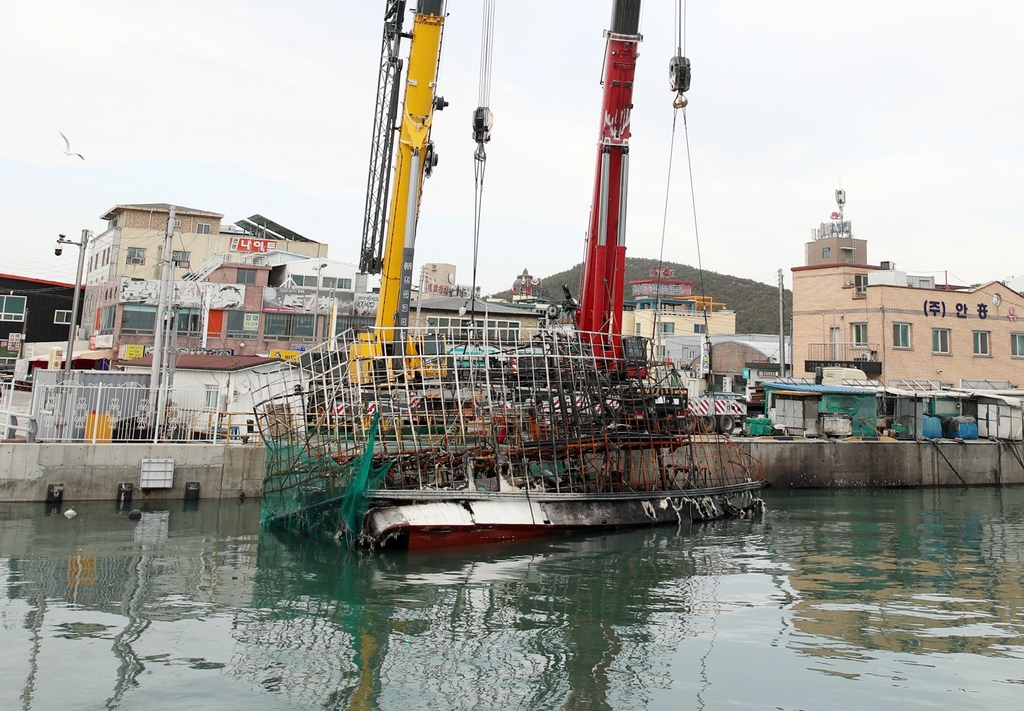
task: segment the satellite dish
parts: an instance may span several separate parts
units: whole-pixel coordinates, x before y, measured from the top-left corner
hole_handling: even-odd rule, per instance
[[[455,280],[455,276],[454,272],[448,272],[447,276],[447,280],[449,284],[453,284]]]

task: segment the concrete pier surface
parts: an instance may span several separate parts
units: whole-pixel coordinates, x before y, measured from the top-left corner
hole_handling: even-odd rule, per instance
[[[116,501],[119,483],[132,483],[134,502],[185,498],[186,483],[198,482],[200,498],[259,497],[262,491],[266,450],[256,445],[208,444],[79,444],[0,442],[0,502],[43,502],[52,483],[63,485],[63,501]],[[989,486],[1024,484],[1024,442],[934,440],[912,441],[870,441],[809,439],[738,438],[734,441],[763,463],[770,486],[782,488],[815,488]],[[140,474],[142,459],[174,459],[173,484],[168,488],[142,488]]]

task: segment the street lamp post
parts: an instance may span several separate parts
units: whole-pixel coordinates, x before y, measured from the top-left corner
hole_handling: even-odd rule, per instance
[[[83,270],[88,243],[92,235],[91,231],[83,228],[80,242],[75,242],[67,239],[65,235],[60,234],[55,249],[55,255],[60,256],[63,251],[61,245],[65,244],[79,247],[79,256],[72,303],[71,321],[69,332],[67,349],[65,354],[64,381],[70,380],[72,367],[73,349],[78,323],[78,310]]]
[[[321,275],[322,269],[328,265],[324,262],[319,262],[317,266],[317,280],[313,306],[314,322],[314,341],[319,342],[319,298],[321,286]]]

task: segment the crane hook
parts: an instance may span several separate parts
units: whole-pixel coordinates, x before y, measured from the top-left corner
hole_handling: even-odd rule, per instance
[[[679,109],[683,108],[688,104],[688,100],[682,92],[678,92],[676,98],[674,99],[672,104],[674,109]]]

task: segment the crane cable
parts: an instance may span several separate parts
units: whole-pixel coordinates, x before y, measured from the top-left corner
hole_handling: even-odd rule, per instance
[[[687,99],[682,95],[689,87],[689,62],[685,59],[686,37],[686,0],[677,0],[675,11],[675,26],[676,54],[670,67],[670,71],[674,71],[677,61],[685,67],[685,82],[678,87],[676,99],[673,103],[673,117],[669,156],[669,164],[666,183],[666,192],[658,267],[659,279],[661,278],[664,256],[664,250],[672,171],[672,164],[678,114],[682,111],[686,155],[698,266],[698,279],[702,306],[706,306],[707,301],[700,246],[691,155],[688,136],[688,126],[686,114]],[[659,286],[656,290],[657,297],[652,338],[657,341],[657,320],[661,305],[662,290]],[[708,339],[709,321],[709,309],[702,308],[705,341]]]
[[[493,116],[489,108],[493,43],[495,0],[485,0],[483,10],[480,69],[478,93],[478,108],[473,111],[473,137],[477,144],[474,154],[474,206],[473,229],[473,263],[470,302],[470,318],[475,324],[475,314],[480,228],[482,213],[483,188],[487,159],[485,145],[491,139],[490,132]]]

